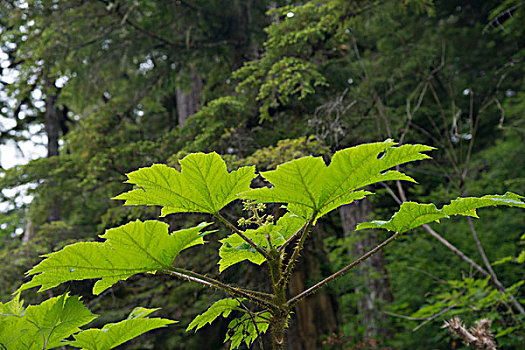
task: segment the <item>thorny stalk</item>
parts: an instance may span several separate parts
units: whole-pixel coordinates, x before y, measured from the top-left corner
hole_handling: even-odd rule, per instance
[[[239,236],[253,248],[260,254],[268,260],[272,259],[271,258],[267,252],[256,244],[249,238],[239,229],[236,227],[219,213],[213,215],[226,226]]]
[[[290,307],[294,305],[299,301],[305,297],[316,292],[320,288],[324,286],[331,281],[343,275],[351,269],[360,264],[367,259],[382,249],[387,245],[393,241],[398,237],[399,233],[396,232],[390,237],[374,248],[360,257],[350,264],[330,276],[304,291],[297,295],[287,301],[286,306]]]
[[[280,283],[281,281],[285,286],[287,282],[293,271],[294,266],[304,245],[304,243],[314,222],[316,218],[318,213],[314,210],[310,218],[300,234],[299,240],[291,256],[285,266],[286,266],[281,278]]]
[[[255,303],[261,304],[270,309],[276,308],[276,305],[272,301],[273,295],[261,292],[234,287],[216,280],[200,274],[184,269],[171,267],[169,270],[162,270],[163,272],[194,282],[205,285],[206,286],[223,290],[235,296],[245,298]]]

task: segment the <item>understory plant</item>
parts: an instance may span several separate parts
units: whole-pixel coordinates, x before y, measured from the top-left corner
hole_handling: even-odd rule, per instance
[[[114,198],[126,201],[125,205],[160,205],[162,217],[177,213],[205,213],[215,222],[224,225],[229,231],[218,251],[218,273],[240,263],[260,264],[268,276],[268,287],[264,292],[233,285],[178,265],[177,256],[190,248],[204,245],[206,236],[215,232],[205,230],[212,222],[202,223],[194,227],[171,232],[168,224],[158,220],[136,221],[108,230],[101,237],[104,242],[83,242],[69,245],[59,251],[45,255],[45,259],[28,272],[32,279],[21,286],[12,302],[0,305],[0,343],[7,349],[48,349],[66,344],[86,349],[109,349],[142,333],[175,322],[170,320],[145,317],[154,310],[138,308],[122,323],[106,325],[103,329],[79,330],[95,317],[82,304],[78,297],[65,294],[24,310],[18,297],[21,291],[38,286],[44,291],[69,281],[95,279],[93,294],[98,295],[118,282],[140,273],[165,274],[222,291],[225,297],[212,305],[190,323],[187,329],[196,331],[220,317],[236,316],[230,322],[225,339],[233,350],[244,343],[249,347],[257,340],[262,348],[261,334],[269,332],[272,349],[284,349],[287,324],[296,304],[375,254],[405,232],[425,224],[458,215],[477,217],[476,209],[489,206],[509,206],[525,208],[523,197],[513,193],[456,199],[439,209],[433,204],[404,202],[390,220],[361,223],[356,229],[383,229],[393,232],[384,241],[342,269],[295,295],[288,295],[288,283],[300,258],[303,247],[314,226],[329,212],[370,195],[369,186],[384,181],[416,181],[398,170],[399,165],[430,158],[425,152],[432,151],[432,147],[421,145],[398,145],[390,140],[382,142],[365,144],[335,152],[328,166],[321,157],[309,156],[281,164],[274,170],[260,173],[268,185],[252,189],[252,181],[257,177],[254,165],[229,172],[223,159],[216,153],[193,153],[180,160],[180,171],[159,163],[127,174],[128,182],[135,186],[132,190]],[[244,201],[244,208],[249,214],[233,222],[226,218],[222,209],[235,200]],[[126,333],[128,338],[113,342],[108,333],[122,331],[126,326],[135,331]],[[266,206],[273,203],[283,206],[279,218],[266,213]]]

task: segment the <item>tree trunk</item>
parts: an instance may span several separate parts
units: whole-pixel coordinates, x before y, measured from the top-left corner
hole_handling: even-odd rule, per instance
[[[337,302],[335,296],[331,293],[329,289],[325,288],[299,302],[295,308],[295,312],[292,316],[288,333],[287,348],[290,350],[315,350],[320,348],[321,336],[337,332],[338,327],[337,312]],[[302,256],[297,263],[296,269],[290,279],[289,284],[289,291],[292,296],[296,295],[309,287],[308,282],[312,283],[320,280],[330,273],[328,271],[323,275],[322,264],[327,264],[328,260],[328,255],[324,247],[321,230],[318,228],[311,233],[309,238],[306,242]]]
[[[58,149],[59,145],[60,117],[59,116],[60,112],[57,107],[57,102],[59,94],[59,90],[54,88],[54,86],[48,86],[48,95],[46,96],[44,117],[45,123],[45,128],[48,140],[48,152],[47,157],[57,156],[59,153]]]
[[[44,115],[45,128],[48,140],[48,150],[47,157],[59,156],[59,145],[60,131],[62,127],[61,124],[65,124],[65,118],[64,111],[60,109],[57,103],[60,92],[60,89],[56,88],[51,80],[46,81],[47,88],[45,104],[46,109]],[[57,190],[51,203],[53,203],[49,209],[48,222],[57,221],[61,219],[61,199]],[[48,187],[55,185],[53,179],[49,179]]]
[[[391,331],[385,326],[386,322],[385,315],[382,311],[382,305],[386,302],[391,302],[393,299],[390,282],[386,268],[386,262],[383,252],[381,251],[364,262],[357,267],[357,274],[361,279],[362,282],[355,292],[362,296],[358,301],[358,311],[361,317],[361,322],[365,329],[364,336],[368,338],[381,337],[387,337],[391,335]],[[344,206],[340,208],[341,221],[345,236],[350,234],[354,235],[359,234],[360,236],[350,254],[355,257],[360,256],[376,246],[380,242],[377,231],[368,230],[364,233],[356,233],[355,228],[358,223],[367,221],[369,215],[372,211],[372,207],[369,200],[365,199],[355,203]]]
[[[182,127],[186,126],[186,121],[188,117],[192,115],[198,111],[200,107],[200,101],[202,93],[203,87],[203,83],[202,79],[198,73],[195,68],[191,67],[188,77],[189,81],[189,89],[182,87],[178,87],[176,91],[176,96],[178,120],[178,124]],[[182,74],[187,74],[187,72],[183,72]]]

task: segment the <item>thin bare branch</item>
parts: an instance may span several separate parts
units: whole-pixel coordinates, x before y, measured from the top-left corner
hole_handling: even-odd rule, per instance
[[[474,240],[476,244],[479,253],[490,275],[491,280],[497,287],[502,294],[506,290],[499,280],[488,259],[477,234],[471,217],[468,217],[469,226]],[[525,311],[522,305],[511,295],[509,295],[509,299],[512,304],[521,314],[525,314]]]

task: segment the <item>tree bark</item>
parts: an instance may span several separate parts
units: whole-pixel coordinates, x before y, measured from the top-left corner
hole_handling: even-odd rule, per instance
[[[47,87],[45,105],[44,121],[46,134],[48,139],[48,147],[47,157],[54,157],[59,155],[59,146],[60,132],[65,126],[66,112],[58,106],[58,98],[61,90],[55,87],[52,80],[47,79],[46,83]],[[61,197],[57,192],[53,198],[51,207],[49,209],[48,222],[59,221],[61,218]],[[52,186],[55,185],[54,180],[50,178],[48,186]]]
[[[202,79],[195,68],[191,67],[189,72],[184,72],[180,74],[188,74],[190,86],[189,90],[179,86],[176,90],[177,113],[178,117],[178,124],[182,127],[186,126],[186,121],[188,117],[194,114],[199,110],[203,87],[203,83]]]
[[[48,86],[48,95],[46,96],[44,117],[45,123],[45,128],[48,140],[48,150],[47,157],[50,157],[59,155],[59,149],[58,151],[59,144],[60,122],[59,111],[57,107],[57,102],[59,94],[59,90],[54,88],[54,86]]]
[[[357,302],[358,311],[361,317],[361,322],[365,329],[365,337],[369,338],[380,337],[387,337],[391,335],[391,330],[384,326],[386,322],[385,314],[382,311],[382,305],[386,302],[391,302],[393,299],[390,282],[386,268],[386,261],[382,251],[376,254],[357,267],[357,273],[362,280],[361,285],[356,288],[355,292],[362,296]],[[355,229],[358,223],[367,221],[367,217],[371,213],[373,208],[368,200],[364,200],[341,207],[340,210],[342,225],[345,235],[356,234]],[[376,246],[379,242],[377,231],[366,230],[368,231],[360,235],[360,236],[350,253],[354,256],[359,256]]]
[[[288,350],[316,350],[320,348],[321,336],[337,332],[338,327],[337,310],[337,302],[335,296],[331,293],[329,289],[324,288],[315,294],[308,297],[297,304],[295,308],[295,312],[290,321],[287,344]],[[315,282],[321,280],[326,275],[322,273],[322,264],[328,263],[328,255],[325,249],[322,237],[322,233],[319,227],[311,233],[309,238],[306,242],[302,256],[297,263],[296,269],[290,279],[289,284],[289,291],[292,296],[298,294],[310,286],[307,282]]]

